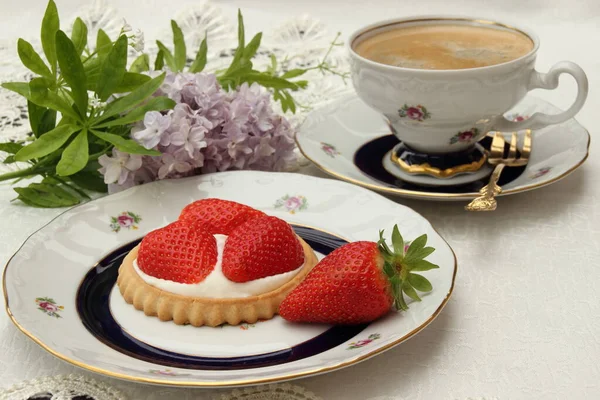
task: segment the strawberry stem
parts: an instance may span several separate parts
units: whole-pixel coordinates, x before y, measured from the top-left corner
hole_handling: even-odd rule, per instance
[[[427,235],[422,235],[411,242],[407,250],[405,252],[405,243],[397,225],[395,225],[392,232],[392,239],[393,251],[385,241],[383,229],[379,233],[378,248],[384,260],[383,270],[389,280],[394,300],[394,306],[397,310],[408,311],[408,306],[404,298],[404,294],[416,301],[422,301],[416,291],[424,292],[428,292],[432,290],[432,285],[425,277],[410,271],[425,271],[440,267],[423,259],[430,255],[435,249],[431,247],[425,247],[427,240]]]

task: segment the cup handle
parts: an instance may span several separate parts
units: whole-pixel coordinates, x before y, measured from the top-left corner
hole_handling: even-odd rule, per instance
[[[573,62],[567,61],[563,61],[556,64],[550,69],[548,73],[541,73],[534,70],[531,75],[528,90],[539,88],[546,89],[556,89],[559,84],[559,76],[564,73],[571,75],[576,81],[578,86],[578,90],[576,98],[570,108],[558,114],[552,115],[536,112],[529,118],[523,121],[516,122],[508,120],[502,116],[497,121],[494,125],[494,130],[503,131],[515,131],[523,129],[539,129],[549,125],[559,124],[573,117],[580,111],[586,100],[588,93],[588,80],[586,75],[582,68]]]

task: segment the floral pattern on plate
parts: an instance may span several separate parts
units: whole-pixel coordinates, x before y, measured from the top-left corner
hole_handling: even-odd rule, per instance
[[[286,195],[277,200],[274,205],[276,209],[282,208],[286,209],[289,213],[294,214],[299,211],[304,210],[308,208],[308,203],[307,198],[301,195],[291,196],[287,194]]]
[[[479,130],[476,128],[471,128],[473,129],[467,131],[459,132],[451,138],[449,143],[451,144],[460,143],[467,143],[473,141],[475,137],[479,134]]]
[[[516,122],[521,122],[526,120],[529,119],[530,116],[517,113],[513,113],[515,114],[510,114],[506,116],[507,119]]]
[[[530,175],[530,179],[536,179],[541,177],[545,175],[550,172],[552,168],[550,167],[542,167],[544,168],[540,168],[532,174]]]
[[[349,350],[361,348],[367,345],[368,345],[374,341],[380,339],[381,335],[378,333],[373,333],[375,334],[370,334],[367,339],[360,340],[356,342],[351,342],[348,347],[347,350]]]
[[[335,156],[340,154],[336,147],[328,143],[322,142],[321,143],[321,148],[326,154],[332,158],[335,158]]]
[[[405,104],[398,110],[398,114],[400,118],[408,118],[408,119],[421,122],[427,119],[431,119],[431,115],[425,107],[421,105],[411,106]]]
[[[140,215],[129,211],[125,211],[115,217],[111,217],[110,229],[114,232],[119,232],[123,228],[137,230],[138,226],[142,219]]]
[[[61,318],[63,317],[59,314],[65,307],[57,305],[56,301],[51,298],[47,297],[42,297],[34,299],[38,307],[39,311],[40,310],[49,316],[57,318]]]

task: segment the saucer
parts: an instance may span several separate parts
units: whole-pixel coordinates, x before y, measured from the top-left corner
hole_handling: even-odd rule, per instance
[[[384,164],[386,156],[400,141],[390,131],[383,117],[363,103],[356,95],[352,94],[311,112],[296,134],[296,141],[301,152],[320,169],[337,178],[374,190],[404,197],[432,200],[469,200],[479,196],[478,191],[487,183],[486,176],[474,182],[445,181],[439,182],[438,178],[428,177],[434,180],[417,184],[407,182],[399,176],[388,171],[393,165]],[[563,178],[582,165],[588,155],[590,139],[588,131],[573,118],[563,123],[534,131],[533,148],[529,163],[524,167],[505,169],[499,182],[503,190],[500,196],[523,192],[551,184]],[[555,114],[562,111],[549,103],[533,96],[528,96],[505,115],[509,119],[519,120],[537,112]],[[485,148],[489,148],[490,138],[486,137],[479,143]],[[505,137],[510,140],[509,133]]]
[[[174,180],[164,180],[134,187],[122,192],[97,199],[68,210],[30,236],[7,264],[2,278],[7,311],[14,324],[27,336],[53,355],[69,363],[100,374],[136,382],[175,386],[215,388],[282,381],[324,373],[356,364],[395,346],[416,335],[436,318],[446,305],[453,290],[457,267],[456,258],[451,248],[427,220],[412,210],[371,191],[343,182],[299,174],[246,171],[232,171]],[[422,302],[410,302],[407,312],[393,312],[372,323],[349,326],[332,326],[324,324],[292,324],[277,316],[269,320],[235,326],[225,325],[215,328],[177,325],[147,316],[125,302],[115,286],[118,268],[124,256],[147,233],[177,219],[181,209],[193,200],[214,197],[241,202],[288,221],[320,258],[349,241],[377,240],[381,228],[389,234],[396,223],[407,241],[427,233],[429,245],[435,248],[429,259],[440,267],[426,273],[433,286],[433,291],[422,295]]]

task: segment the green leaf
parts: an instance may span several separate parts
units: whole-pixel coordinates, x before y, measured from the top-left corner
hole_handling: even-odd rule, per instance
[[[4,159],[3,164],[11,164],[16,162],[14,155],[9,155]]]
[[[245,29],[244,25],[243,16],[240,9],[238,9],[238,49],[244,50],[245,44]]]
[[[439,266],[428,261],[424,260],[419,260],[413,263],[414,264],[407,265],[407,268],[411,271],[416,271],[414,272],[422,271],[426,271],[439,268]]]
[[[87,79],[87,89],[93,92],[96,88],[96,85],[100,75],[102,64],[102,60],[99,56],[95,56],[86,60],[83,64]]]
[[[186,54],[186,46],[183,33],[175,20],[171,20],[171,25],[173,33],[174,53],[174,61],[177,68],[174,72],[178,72],[183,71],[186,64],[187,55]]]
[[[6,82],[1,84],[2,87],[6,89],[14,92],[17,93],[26,98],[29,99],[31,98],[30,88],[28,82]]]
[[[424,234],[417,238],[412,241],[406,253],[405,259],[411,259],[415,260],[415,254],[416,254],[421,251],[427,242],[427,236],[428,235]]]
[[[14,189],[19,195],[18,199],[28,205],[38,207],[51,208],[66,207],[75,205],[80,203],[79,199],[71,194],[59,188],[58,191],[55,186],[45,184],[33,183],[27,187]]]
[[[287,71],[287,72],[280,76],[280,78],[285,79],[289,79],[297,77],[302,75],[307,72],[306,71],[305,69],[294,69]]]
[[[31,129],[35,136],[35,137],[39,137],[38,127],[47,108],[39,106],[29,100],[27,101],[28,111],[28,117]]]
[[[258,32],[253,38],[244,49],[243,56],[245,59],[249,60],[253,58],[257,52],[260,46],[262,38],[262,32]]]
[[[11,154],[16,154],[19,150],[23,148],[23,145],[16,143],[11,142],[7,142],[5,143],[0,143],[0,151],[2,151]]]
[[[87,44],[88,31],[87,27],[83,21],[79,17],[74,21],[73,29],[71,35],[71,39],[73,43],[78,54],[81,55]]]
[[[163,50],[159,50],[155,61],[154,68],[157,71],[162,70],[164,67],[164,53],[161,51]]]
[[[190,72],[194,73],[198,73],[203,71],[206,65],[207,61],[207,37],[206,34],[202,41],[195,59],[190,68]]]
[[[49,79],[54,79],[54,78],[52,73],[30,43],[22,39],[18,39],[18,44],[17,46],[19,58],[20,58],[24,66],[33,72],[37,74],[45,77]]]
[[[413,264],[416,262],[425,258],[435,251],[436,250],[432,247],[425,247],[412,253],[410,257],[405,257],[405,262],[409,264]]]
[[[392,243],[396,254],[403,255],[404,253],[404,241],[402,236],[397,225],[394,225],[392,233]]]
[[[51,195],[53,195],[60,199],[74,201],[79,201],[79,198],[70,192],[66,190],[59,186],[61,183],[53,178],[51,178],[55,183],[51,183],[49,184],[45,178],[41,183],[33,183],[29,185],[29,189],[30,188],[45,192]]]
[[[292,111],[292,113],[295,113],[296,111],[296,104],[293,98],[289,92],[287,91],[283,91],[283,94],[286,100],[287,106],[288,109]]]
[[[148,54],[142,54],[134,60],[129,69],[129,72],[135,73],[146,72],[144,71],[149,71],[150,67],[150,63],[149,56]]]
[[[76,105],[82,117],[86,115],[88,104],[88,98],[86,82],[86,77],[81,60],[72,42],[65,33],[59,30],[56,34],[56,46],[58,63],[60,67],[62,76],[68,84],[70,88]]]
[[[83,169],[87,163],[89,158],[88,137],[87,129],[84,128],[66,148],[63,152],[60,160],[56,168],[57,174],[60,176],[69,176]]]
[[[135,73],[131,72],[126,72],[123,77],[122,82],[115,88],[115,93],[125,93],[133,91],[141,85],[151,80],[151,79],[148,75]]]
[[[29,89],[30,94],[29,99],[37,105],[52,109],[58,111],[62,114],[76,120],[81,120],[80,116],[76,114],[70,104],[56,93],[48,89],[46,81],[42,78],[34,78],[29,85],[30,91]]]
[[[429,292],[432,290],[432,286],[430,282],[426,278],[421,275],[412,273],[411,272],[408,276],[408,282],[416,289],[422,292]]]
[[[105,31],[99,29],[97,34],[96,43],[96,50],[101,60],[107,55],[110,50],[112,46],[112,41]]]
[[[386,261],[385,263],[384,261],[383,269],[384,273],[390,278],[394,277],[396,274],[396,273],[392,264]]]
[[[25,161],[36,158],[40,158],[49,154],[58,149],[70,138],[72,134],[82,128],[74,125],[61,125],[40,137],[30,144],[26,146],[17,152],[15,157],[17,161]]]
[[[389,247],[383,235],[384,235],[384,231],[380,229],[379,233],[379,237],[378,244],[380,251],[385,259],[387,260],[387,259],[391,260],[392,257],[393,259],[393,253]]]
[[[104,182],[103,178],[99,172],[95,171],[81,171],[77,173],[70,176],[69,177],[75,184],[84,189],[97,192],[106,193],[107,191],[107,186]]]
[[[104,132],[101,132],[96,130],[92,130],[93,134],[103,140],[114,145],[118,150],[132,154],[151,155],[155,156],[161,154],[160,152],[153,150],[149,150],[140,145],[136,142],[132,140],[125,139],[120,136]]]
[[[251,73],[244,74],[244,80],[249,83],[257,82],[262,86],[275,89],[290,89],[295,90],[299,87],[294,83],[281,78],[269,75],[269,74],[257,72],[249,72]]]
[[[56,127],[56,123],[57,111],[51,109],[47,109],[42,116],[41,120],[38,126],[38,137],[39,137],[52,130]],[[61,120],[61,122],[65,122],[67,119],[66,117]]]
[[[161,111],[171,109],[176,105],[175,101],[163,96],[150,99],[145,105],[136,108],[126,115],[120,118],[99,124],[100,125],[94,125],[94,128],[105,128],[115,126],[127,125],[131,123],[136,122],[143,119],[146,113],[150,111]]]
[[[103,115],[99,118],[97,122],[102,121],[117,114],[127,111],[141,103],[145,100],[157,90],[163,82],[166,73],[160,75],[141,85],[136,89],[127,95],[118,99],[118,100],[112,102],[107,106]]]
[[[167,66],[172,70],[170,71],[177,71],[177,65],[176,65],[174,57],[169,49],[161,42],[157,40],[156,42],[159,49],[159,51],[163,53],[164,61],[165,61]]]
[[[96,85],[96,92],[102,101],[106,101],[110,95],[114,93],[117,86],[121,83],[126,72],[127,58],[127,38],[125,35],[121,35],[102,62],[101,72]]]
[[[49,63],[52,69],[53,75],[55,74],[57,67],[57,54],[55,36],[60,27],[59,17],[55,2],[53,0],[49,0],[42,22],[41,31],[41,37],[42,47]]]
[[[402,285],[402,289],[405,294],[412,299],[416,301],[421,301],[421,299],[418,295],[414,288],[409,284],[409,283],[405,282]]]

